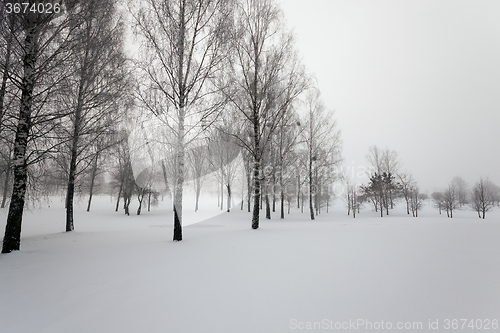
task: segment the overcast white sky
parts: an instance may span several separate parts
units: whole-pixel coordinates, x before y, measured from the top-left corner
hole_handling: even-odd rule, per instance
[[[327,108],[335,109],[343,140],[343,153],[347,167],[356,168],[366,165],[366,155],[370,145],[397,150],[406,169],[413,173],[422,190],[431,192],[446,186],[454,176],[461,176],[471,185],[482,175],[500,184],[500,1],[496,0],[364,0],[280,0],[285,16],[287,26],[295,31],[297,46],[309,71],[315,75]]]

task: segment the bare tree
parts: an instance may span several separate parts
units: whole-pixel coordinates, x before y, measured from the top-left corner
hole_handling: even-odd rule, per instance
[[[92,149],[93,151],[89,154],[92,158],[90,169],[87,173],[86,181],[88,182],[88,186],[89,196],[87,206],[87,212],[90,211],[93,195],[96,188],[102,187],[104,181],[98,181],[106,173],[107,169],[112,167],[112,163],[108,157],[110,150],[120,143],[116,139],[116,135],[111,136],[103,136],[101,139],[94,142]]]
[[[208,166],[207,167],[208,159],[208,152],[206,146],[199,146],[201,147],[196,147],[190,150],[188,154],[188,158],[193,180],[193,184],[195,193],[195,212],[198,211],[199,205],[199,198],[201,193],[201,189],[203,184],[203,177],[206,173]]]
[[[259,226],[259,211],[261,194],[262,170],[262,160],[277,126],[287,109],[298,96],[307,87],[307,81],[302,67],[294,50],[292,35],[283,28],[281,11],[273,0],[242,0],[236,4],[236,25],[235,34],[232,38],[234,54],[233,67],[235,80],[232,85],[234,89],[228,90],[227,95],[236,109],[240,112],[244,119],[244,130],[239,138],[242,146],[246,148],[253,158],[253,195],[252,228],[256,230]]]
[[[385,149],[383,156],[383,164],[384,172],[390,175],[395,176],[398,174],[401,164],[398,153],[393,150]],[[390,208],[393,209],[394,207],[394,203],[395,191],[397,191],[397,186],[390,186],[388,189],[388,200],[390,203]]]
[[[67,79],[62,98],[65,107],[71,111],[68,122],[66,134],[69,138],[68,143],[69,156],[68,181],[66,200],[66,231],[74,231],[73,204],[75,181],[78,175],[90,168],[96,161],[96,156],[110,146],[99,146],[99,150],[94,150],[96,142],[106,135],[111,136],[120,116],[118,104],[127,89],[127,72],[124,66],[125,60],[122,50],[123,31],[121,19],[116,16],[116,10],[114,0],[90,0],[82,4],[82,23],[79,28],[74,30],[75,46],[72,53],[71,62],[74,73]],[[115,143],[108,140],[109,145]]]
[[[412,176],[409,172],[404,172],[406,173],[398,173],[397,177],[398,177],[399,182],[400,186],[399,187],[404,198],[406,203],[406,208],[407,214],[410,214],[410,208],[411,194],[412,190],[416,185],[416,184]]]
[[[418,211],[421,209],[426,198],[425,194],[420,193],[419,191],[419,187],[414,184],[410,189],[409,193],[410,201],[410,205],[413,217],[418,217]]]
[[[401,163],[398,154],[394,151],[387,148],[384,150],[376,146],[370,146],[368,156],[367,154],[367,159],[371,165],[372,170],[371,173],[375,172],[379,175],[383,175],[384,173],[390,177],[393,177],[397,175],[401,166]],[[391,182],[389,185],[384,188],[384,192],[382,197],[384,205],[388,214],[388,208],[394,209],[394,203],[395,191],[397,190],[397,186]]]
[[[288,186],[289,186],[294,178],[294,164],[296,160],[295,149],[297,148],[301,134],[302,129],[299,117],[298,115],[294,113],[292,108],[290,108],[281,120],[277,128],[278,130],[275,138],[277,154],[277,166],[276,164],[277,172],[278,184],[280,199],[280,216],[282,220],[284,217],[284,210],[285,198]]]
[[[431,195],[432,198],[434,202],[435,207],[438,208],[439,214],[441,214],[443,209],[445,208],[444,195],[442,192],[433,192]]]
[[[383,151],[378,147],[374,145],[369,147],[368,151],[369,151],[366,157],[368,161],[371,165],[372,171],[368,172],[370,173],[377,172],[375,173],[381,174],[386,171],[384,167],[384,151]]]
[[[129,207],[133,190],[134,191],[135,181],[130,156],[130,151],[128,143],[128,134],[126,130],[123,130],[117,133],[117,143],[111,151],[115,161],[115,167],[111,170],[113,187],[118,190],[117,201],[115,211],[118,211],[120,203],[120,199],[123,198],[123,206],[126,215],[130,215],[129,211]]]
[[[185,148],[201,134],[202,125],[206,126],[214,120],[221,109],[221,102],[216,100],[218,88],[210,82],[221,69],[228,53],[226,49],[232,4],[230,0],[182,0],[178,1],[148,0],[140,3],[137,8],[132,8],[131,12],[135,21],[136,33],[140,38],[143,52],[137,64],[142,75],[138,95],[143,107],[154,115],[175,134],[175,141],[177,165],[174,195],[174,229],[173,240],[182,241],[182,201],[185,166]]]
[[[2,252],[7,253],[15,250],[19,250],[22,219],[25,203],[28,174],[28,165],[39,162],[51,149],[46,147],[50,144],[51,137],[46,135],[52,131],[50,124],[62,115],[53,113],[53,108],[47,108],[48,103],[53,102],[51,98],[65,74],[66,69],[63,65],[71,53],[71,40],[72,32],[79,25],[78,9],[74,6],[77,1],[71,2],[58,1],[57,5],[63,4],[61,11],[49,13],[28,11],[14,15],[21,29],[19,34],[12,34],[18,53],[11,59],[20,59],[21,70],[17,73],[11,73],[10,81],[21,90],[20,108],[17,122],[13,158],[13,185]],[[37,2],[29,0],[29,5]],[[37,148],[29,149],[35,145]]]
[[[302,133],[304,145],[307,152],[307,169],[309,185],[309,206],[311,220],[315,219],[313,200],[314,196],[318,200],[317,194],[319,193],[321,185],[320,180],[317,176],[319,169],[333,167],[339,164],[341,160],[340,153],[340,134],[334,119],[334,112],[326,110],[320,98],[319,90],[311,90],[306,99],[306,114],[304,120],[304,129]]]
[[[359,212],[360,208],[362,204],[362,201],[359,188],[356,184],[351,184],[350,180],[346,178],[344,178],[348,180],[346,180],[344,189],[345,189],[344,195],[344,199],[348,210],[347,214],[350,216],[351,212],[354,219],[356,217],[356,213]]]
[[[232,126],[229,122],[221,121],[208,139],[208,146],[209,162],[214,170],[219,184],[221,188],[221,199],[220,206],[222,211],[223,207],[224,187],[227,192],[226,201],[227,199],[226,208],[227,212],[230,212],[233,195],[233,185],[238,174],[238,169],[240,166],[235,161],[240,152],[240,147],[234,142],[236,138],[228,133],[233,133]]]
[[[457,176],[452,179],[452,183],[453,183],[456,189],[457,193],[457,198],[459,206],[459,207],[463,207],[464,205],[468,204],[469,189],[467,184],[464,179],[458,176]]]
[[[444,206],[447,212],[447,216],[451,218],[453,217],[453,211],[457,209],[459,207],[458,198],[458,191],[456,185],[452,182],[451,182],[443,194],[444,204]]]
[[[500,198],[500,192],[497,186],[492,182],[488,179],[481,177],[477,183],[474,186],[471,192],[471,205],[474,210],[478,213],[479,218],[485,218],[485,214],[493,208]]]

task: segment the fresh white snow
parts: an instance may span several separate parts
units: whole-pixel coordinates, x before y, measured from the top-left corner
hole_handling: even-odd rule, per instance
[[[473,211],[455,211],[453,220],[426,206],[418,218],[407,217],[401,204],[389,217],[381,218],[367,206],[356,219],[346,216],[340,201],[329,214],[325,212],[312,221],[295,209],[282,221],[275,212],[271,221],[261,211],[261,229],[251,230],[250,214],[235,207],[231,213],[221,212],[205,197],[200,212],[185,211],[184,241],[173,243],[171,211],[166,203],[150,212],[145,208],[141,216],[135,216],[136,205],[131,207],[132,216],[114,212],[114,202],[105,196],[96,197],[91,212],[87,213],[85,200],[76,207],[74,232],[64,233],[65,218],[62,200],[56,198],[42,208],[24,214],[21,251],[0,255],[0,332],[118,332],[278,332],[313,331],[386,331],[380,325],[392,324],[392,331],[400,331],[395,326],[423,323],[407,331],[445,331],[446,320],[460,319],[489,320],[500,319],[500,210],[491,211],[485,220],[480,220]],[[2,210],[0,227],[4,230],[7,210]],[[437,322],[438,330],[429,330],[429,323]],[[479,331],[465,328],[460,331]]]

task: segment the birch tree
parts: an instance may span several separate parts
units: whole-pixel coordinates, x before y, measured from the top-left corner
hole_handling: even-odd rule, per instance
[[[173,241],[182,241],[182,205],[186,147],[199,136],[201,128],[212,122],[221,109],[221,105],[216,96],[218,89],[211,81],[222,68],[228,52],[225,48],[229,32],[232,4],[231,0],[147,0],[140,3],[138,8],[130,8],[135,22],[135,31],[138,36],[143,51],[137,64],[142,83],[138,89],[138,97],[144,108],[153,114],[174,133],[176,140],[173,144],[176,150],[177,167],[174,191],[174,224]]]
[[[125,60],[122,50],[123,32],[121,18],[117,16],[114,0],[90,0],[81,4],[82,18],[82,24],[74,32],[74,41],[77,45],[73,49],[71,62],[74,73],[65,81],[64,92],[62,96],[62,102],[71,111],[66,128],[65,136],[69,138],[67,147],[69,156],[68,181],[66,200],[66,232],[74,230],[73,205],[76,178],[94,165],[98,158],[98,154],[107,149],[113,142],[108,140],[107,144],[99,147],[99,151],[94,150],[95,144],[104,136],[112,136],[115,125],[119,122],[120,114],[118,104],[127,90],[127,71],[124,64]]]
[[[50,136],[53,120],[58,118],[62,115],[54,113],[52,97],[57,90],[61,79],[65,77],[66,69],[64,65],[71,52],[71,39],[72,33],[79,23],[79,14],[73,5],[78,1],[52,1],[53,5],[57,4],[61,11],[48,13],[29,11],[9,14],[14,15],[20,27],[20,33],[12,35],[17,52],[13,58],[21,68],[19,73],[11,73],[11,82],[21,90],[20,106],[15,133],[13,156],[13,186],[2,249],[3,253],[19,250],[22,220],[25,203],[28,177],[28,166],[39,161],[50,151]],[[41,1],[24,1],[30,6]],[[20,4],[21,0],[10,2]]]
[[[130,159],[130,150],[128,144],[128,134],[126,130],[121,130],[117,135],[117,140],[118,144],[113,147],[112,152],[115,162],[115,166],[111,171],[113,187],[118,190],[117,200],[115,210],[118,211],[120,203],[120,199],[123,198],[123,205],[125,214],[130,216],[129,207],[133,190],[134,190],[135,183],[134,176]]]
[[[191,170],[195,195],[195,212],[197,212],[199,207],[199,200],[203,183],[203,176],[206,174],[208,167],[207,168],[209,154],[208,154],[207,147],[203,146],[193,148],[189,151],[188,158]]]
[[[334,111],[327,110],[321,100],[319,91],[315,89],[310,91],[306,99],[306,114],[304,118],[304,129],[302,134],[307,153],[307,176],[309,184],[309,208],[311,220],[315,219],[314,197],[318,201],[318,193],[321,185],[318,177],[316,176],[321,168],[333,168],[341,162],[340,149],[340,133],[337,127],[334,117]]]
[[[299,143],[302,129],[298,115],[294,112],[292,108],[290,108],[279,123],[275,140],[277,153],[277,174],[280,199],[280,218],[284,220],[284,206],[286,191],[287,188],[290,184],[294,175],[294,162],[296,162],[296,157],[294,153]]]
[[[232,82],[233,89],[229,90],[227,94],[235,108],[243,115],[246,130],[242,131],[243,135],[239,137],[241,144],[252,155],[253,169],[253,194],[252,229],[259,229],[261,189],[263,179],[262,160],[279,123],[286,111],[297,97],[306,89],[308,83],[303,69],[294,50],[293,35],[284,29],[281,10],[273,0],[240,0],[236,6],[236,26],[234,35],[231,39],[234,47],[233,69],[235,78]]]

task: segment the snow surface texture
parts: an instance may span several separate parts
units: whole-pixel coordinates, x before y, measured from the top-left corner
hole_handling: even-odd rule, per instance
[[[186,226],[195,215],[206,216],[202,208],[198,213],[186,214],[183,242],[172,242],[172,218],[167,209],[157,208],[140,216],[115,213],[109,197],[96,198],[91,213],[84,212],[85,201],[75,208],[75,232],[64,233],[64,211],[61,200],[45,208],[24,215],[21,251],[0,256],[0,332],[118,332],[292,332],[311,327],[318,331],[372,331],[365,326],[336,330],[335,325],[365,321],[373,325],[421,322],[422,328],[407,331],[451,331],[444,329],[446,319],[500,320],[500,210],[491,212],[486,220],[479,220],[474,212],[457,211],[451,220],[428,206],[415,218],[407,217],[398,207],[392,216],[381,218],[367,208],[355,219],[347,216],[339,203],[334,212],[321,214],[316,221],[308,221],[308,214],[294,211],[281,221],[277,212],[270,221],[261,217],[261,229],[251,230],[251,215],[236,208],[230,213],[213,213],[211,218]],[[438,330],[429,330],[429,320],[440,325]],[[6,212],[2,211],[2,231],[5,226]]]

